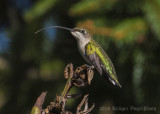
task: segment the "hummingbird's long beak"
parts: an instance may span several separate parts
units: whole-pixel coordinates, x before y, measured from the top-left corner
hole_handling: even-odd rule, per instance
[[[59,26],[51,26],[49,27],[43,28],[35,32],[36,35],[38,33],[49,28],[58,28],[67,30],[72,31],[73,31],[73,29],[65,27]]]

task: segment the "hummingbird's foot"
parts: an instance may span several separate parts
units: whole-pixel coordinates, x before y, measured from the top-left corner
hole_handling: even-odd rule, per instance
[[[92,64],[91,67],[91,69],[94,69],[95,68]]]
[[[92,78],[93,80],[94,70],[93,72],[94,66],[93,65],[89,66],[91,65],[84,64],[83,66],[82,64],[82,69],[84,66],[87,71],[87,77],[88,83],[90,86],[91,82]]]
[[[85,64],[81,66],[81,68],[86,69],[94,70],[93,69],[95,68],[93,67],[95,66],[91,65],[92,66]]]
[[[88,85],[92,84],[91,83],[92,78],[93,79],[94,72],[93,69],[92,71],[93,67],[85,64],[77,68],[76,69],[74,73],[74,76],[72,80],[74,85],[79,86],[77,87],[82,87]]]

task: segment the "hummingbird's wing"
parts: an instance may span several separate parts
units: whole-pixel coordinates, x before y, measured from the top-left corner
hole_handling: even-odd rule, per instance
[[[95,53],[91,54],[89,54],[88,57],[92,65],[96,68],[98,72],[102,75],[102,67],[101,67],[99,59]]]
[[[121,86],[116,75],[116,73],[113,65],[111,61],[107,55],[104,51],[100,46],[99,44],[94,41],[92,41],[88,43],[85,48],[87,49],[85,49],[86,51],[86,55],[87,55],[90,62],[97,70],[106,80],[106,73],[107,75],[108,76],[110,81],[115,85],[117,85],[121,87]]]

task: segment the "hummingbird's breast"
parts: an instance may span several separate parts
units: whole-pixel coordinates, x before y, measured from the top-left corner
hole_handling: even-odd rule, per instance
[[[85,42],[77,41],[78,47],[78,49],[83,58],[90,64],[90,62],[86,55],[86,51],[85,47],[88,43],[90,41]]]

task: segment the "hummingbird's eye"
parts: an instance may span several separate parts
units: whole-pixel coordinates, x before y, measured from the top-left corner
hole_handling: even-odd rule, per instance
[[[81,30],[81,33],[86,33],[86,31],[85,30]]]

